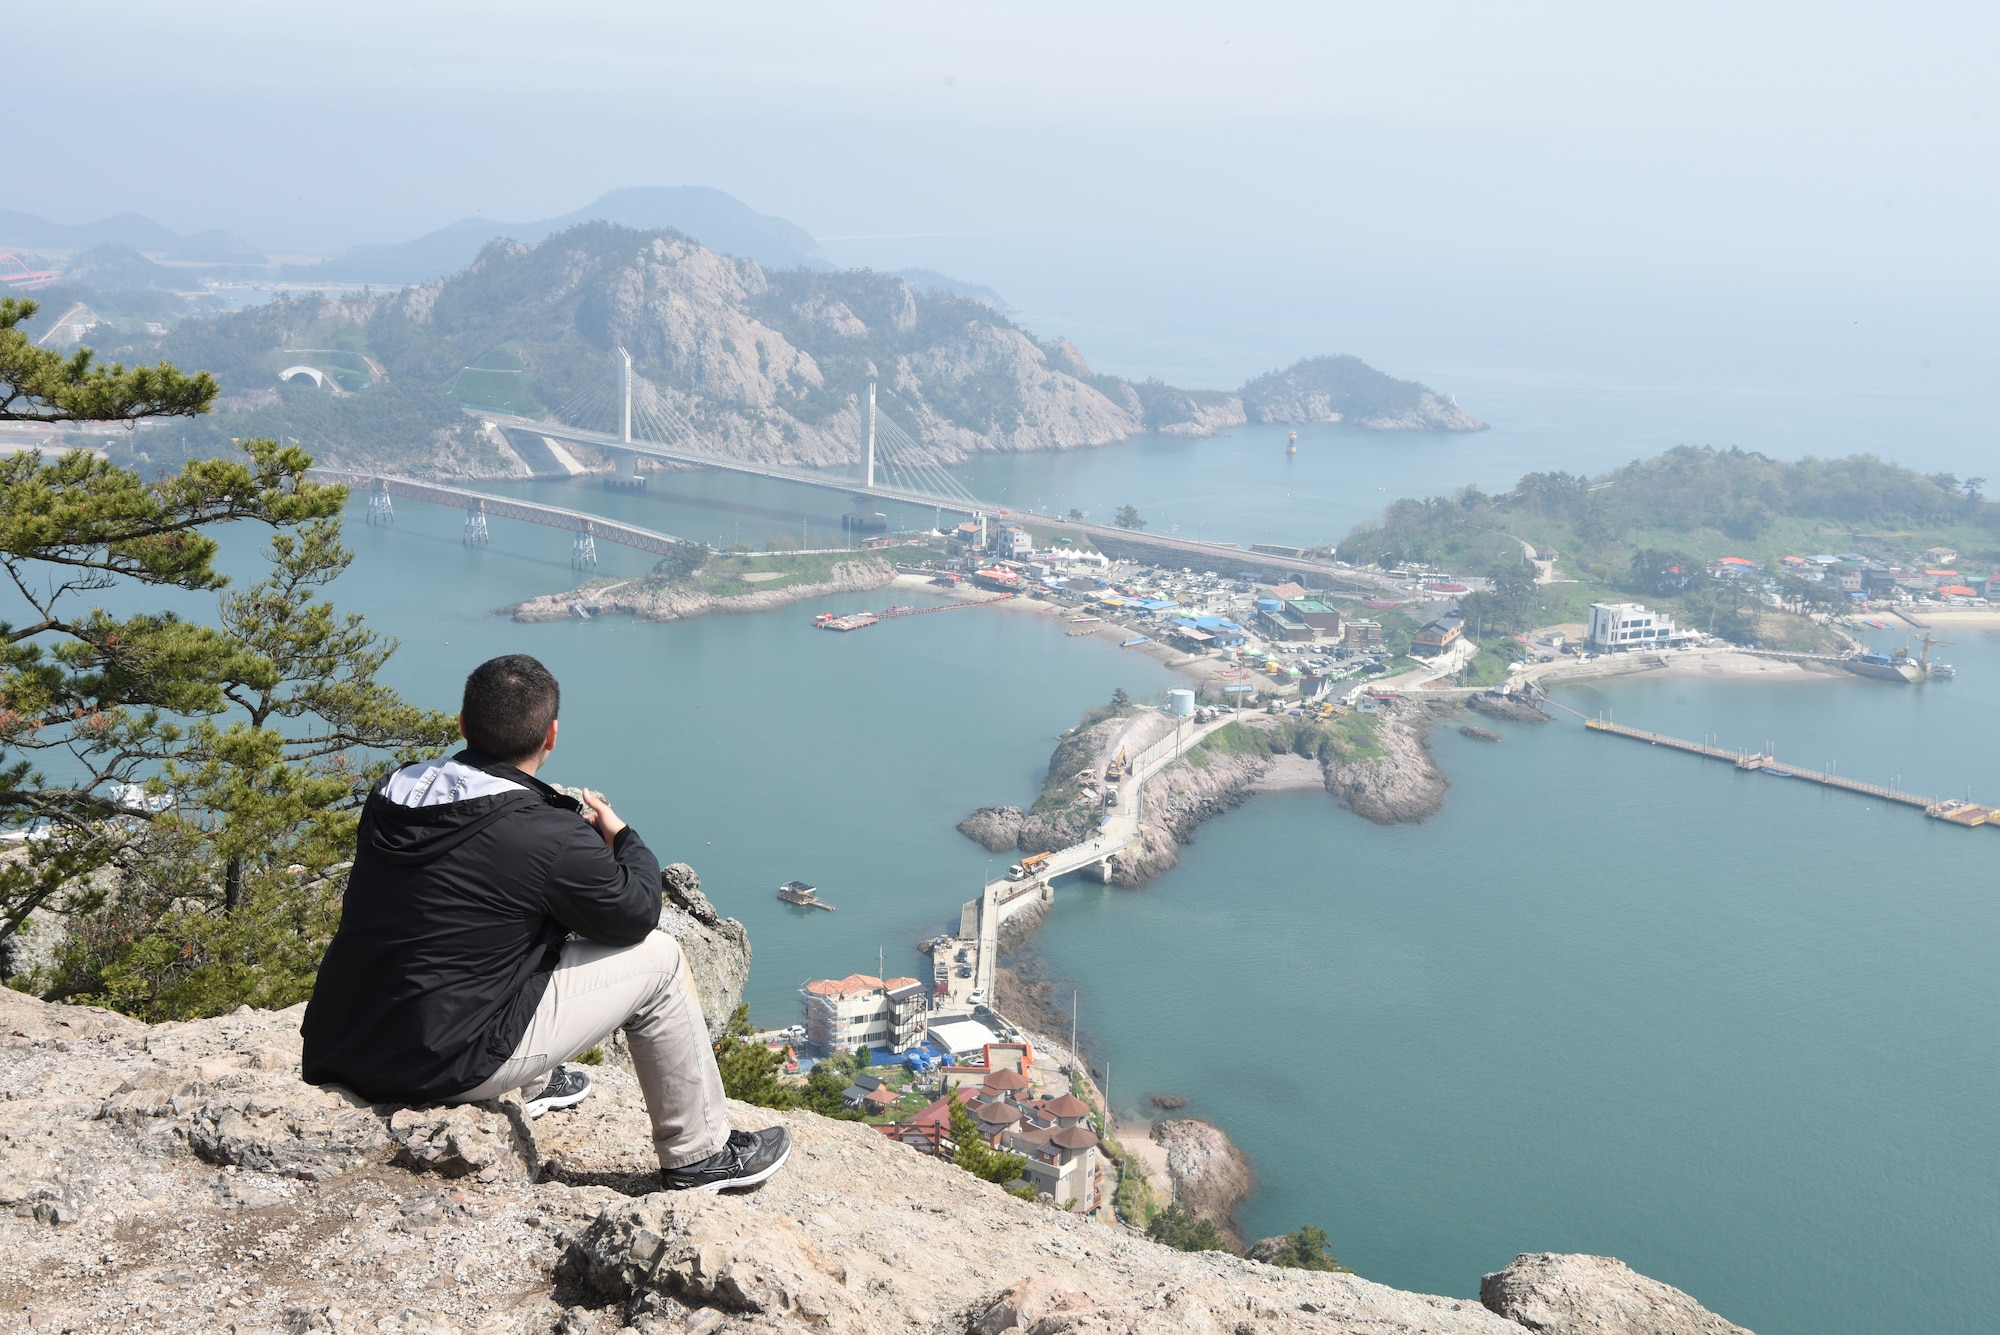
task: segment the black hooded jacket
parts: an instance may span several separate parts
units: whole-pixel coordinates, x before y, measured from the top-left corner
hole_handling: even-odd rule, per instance
[[[406,767],[375,786],[364,805],[340,923],[319,971],[302,1026],[304,1079],[313,1084],[339,1083],[377,1102],[420,1103],[456,1096],[484,1082],[512,1055],[530,1022],[570,933],[610,945],[636,945],[658,925],[662,900],[659,862],[632,828],[619,832],[611,848],[582,816],[579,802],[505,763],[467,750],[447,760]]]

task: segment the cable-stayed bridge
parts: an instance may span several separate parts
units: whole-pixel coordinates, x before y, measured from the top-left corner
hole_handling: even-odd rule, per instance
[[[792,482],[804,485],[971,515],[996,512],[1000,508],[980,500],[899,426],[876,408],[876,387],[871,383],[864,408],[865,432],[861,477],[843,477],[816,469],[747,460],[719,453],[707,446],[700,433],[657,387],[633,370],[630,355],[620,347],[614,372],[587,386],[555,410],[552,420],[534,421],[482,411],[478,414],[504,427],[540,435],[560,443],[573,443]]]
[[[796,483],[852,496],[876,498],[970,516],[1007,515],[1039,527],[1085,536],[1109,555],[1230,574],[1246,571],[1311,581],[1306,586],[1373,595],[1396,589],[1394,580],[1320,560],[1161,533],[1146,533],[1007,507],[977,497],[876,406],[876,387],[871,383],[863,410],[865,431],[860,477],[847,477],[811,468],[743,460],[708,448],[699,431],[654,384],[634,372],[628,351],[618,348],[614,368],[559,407],[552,420],[534,420],[483,409],[467,410],[504,428],[567,443]],[[525,503],[395,478],[383,484],[454,493],[416,498],[465,507],[464,496],[486,500],[488,514]],[[560,511],[561,517],[534,520],[577,530],[580,553],[589,534],[575,527],[587,519],[632,532],[631,546],[667,537],[575,511]],[[371,485],[375,475],[352,475],[356,485]],[[558,507],[529,507],[555,515]],[[594,565],[594,555],[576,558]]]

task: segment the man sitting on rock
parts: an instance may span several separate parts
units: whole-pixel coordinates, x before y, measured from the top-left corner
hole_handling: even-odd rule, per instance
[[[466,680],[459,725],[468,747],[453,757],[404,767],[377,784],[364,805],[340,925],[326,953],[302,1026],[304,1077],[313,1084],[339,1083],[373,1101],[408,1104],[473,1102],[549,1082],[527,1105],[532,1114],[578,1102],[590,1091],[587,1075],[561,1064],[623,1027],[651,1120],[654,1143],[666,1188],[716,1190],[751,1186],[772,1176],[790,1152],[785,1128],[733,1133],[726,1122],[724,1090],[683,953],[675,938],[657,929],[662,909],[660,864],[641,839],[596,793],[577,801],[534,777],[557,744],[559,685],[541,662],[510,654],[481,664]]]

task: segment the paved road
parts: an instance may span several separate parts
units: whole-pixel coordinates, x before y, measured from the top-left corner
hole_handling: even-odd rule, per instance
[[[1106,813],[1094,838],[1055,853],[1036,879],[1050,881],[1098,862],[1133,842],[1139,833],[1143,785],[1202,739],[1235,720],[1226,714],[1207,724],[1195,724],[1191,719],[1178,721],[1180,739],[1176,746],[1120,782],[1118,804]],[[970,980],[958,978],[954,964],[951,1001],[961,1004],[976,988],[990,1005],[993,997],[994,973],[997,966],[997,937],[1000,900],[1009,890],[1019,889],[1027,883],[1003,878],[983,886],[978,939],[973,945],[973,976]]]

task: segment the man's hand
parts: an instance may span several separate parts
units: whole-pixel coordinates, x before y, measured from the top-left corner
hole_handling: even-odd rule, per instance
[[[583,818],[595,828],[603,838],[608,848],[612,847],[618,833],[626,828],[626,824],[615,812],[600,794],[586,788],[582,790],[581,799],[585,807]]]

